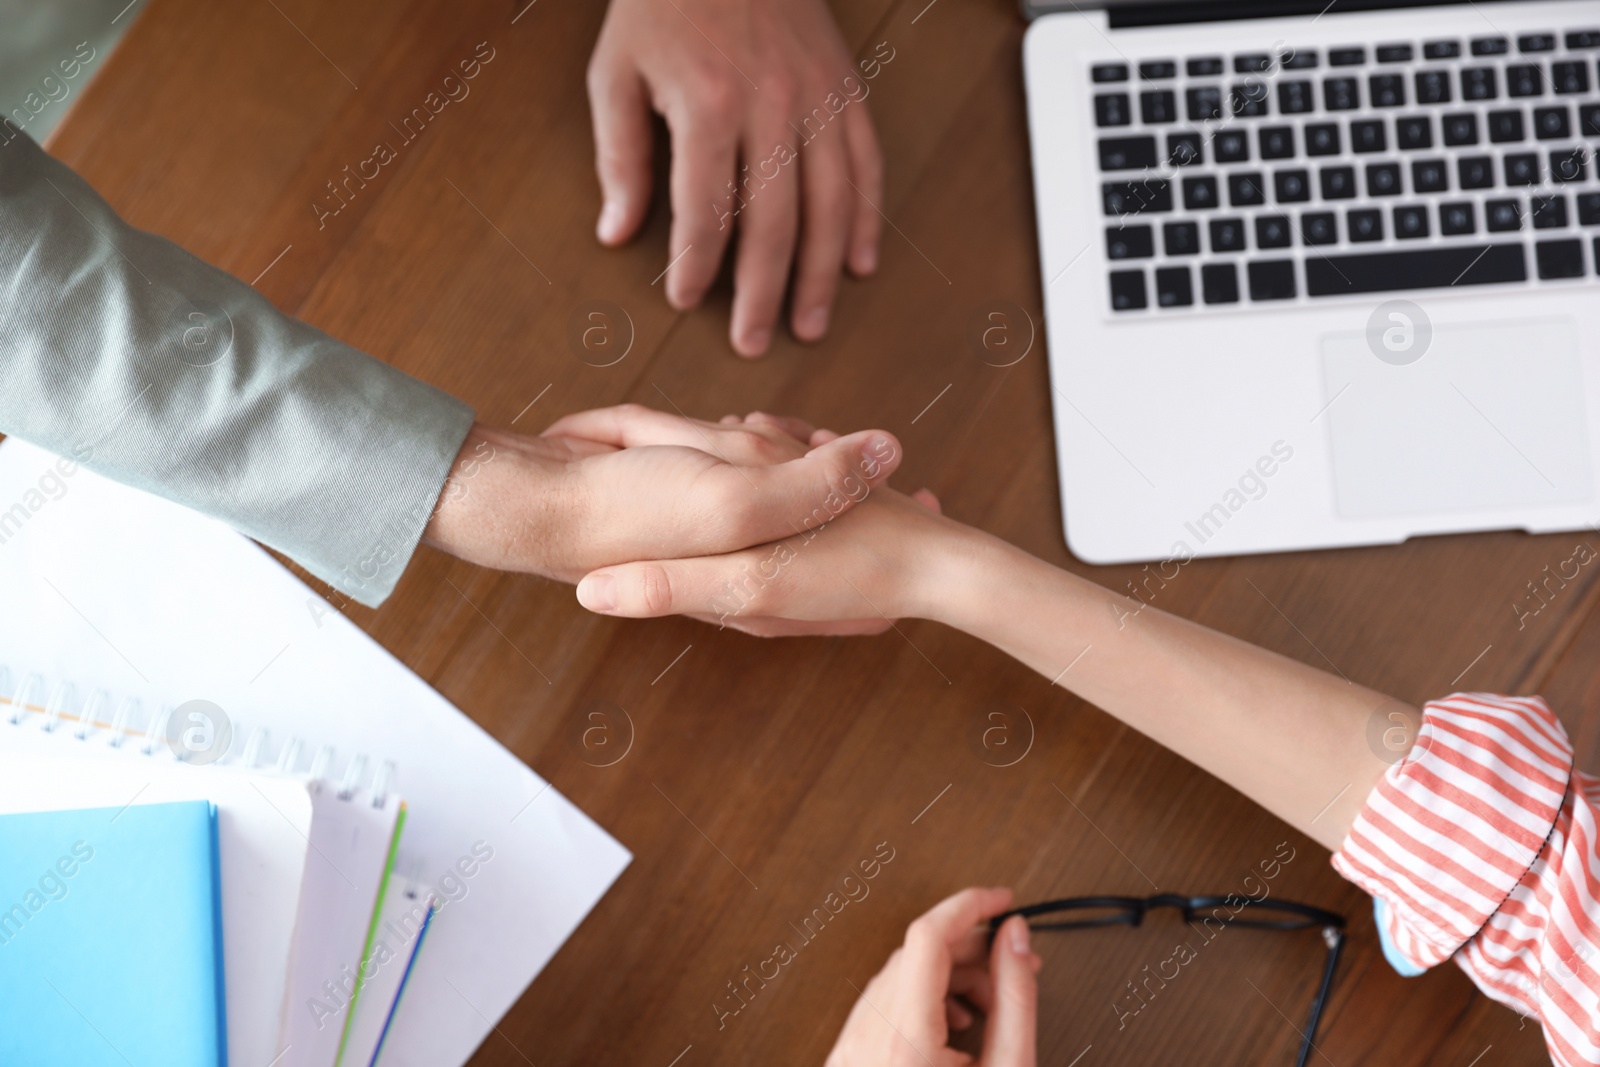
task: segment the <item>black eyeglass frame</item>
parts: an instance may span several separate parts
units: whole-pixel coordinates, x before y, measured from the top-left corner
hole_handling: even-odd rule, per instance
[[[1103,896],[1067,898],[1015,908],[989,920],[991,942],[996,930],[1011,917],[1021,915],[1033,931],[1084,929],[1120,925],[1139,927],[1149,912],[1164,908],[1178,909],[1187,923],[1201,918],[1251,929],[1294,930],[1320,927],[1328,955],[1309,1014],[1295,1066],[1306,1067],[1345,942],[1346,919],[1342,915],[1303,903],[1233,894],[1226,896],[1184,896],[1176,894],[1159,894],[1146,898]],[[1040,916],[1088,908],[1121,909],[1120,913],[1086,920],[1045,922],[1035,921]],[[1249,919],[1241,917],[1251,906],[1290,914],[1283,919]],[[1229,914],[1220,917],[1214,913],[1216,908],[1229,908]]]

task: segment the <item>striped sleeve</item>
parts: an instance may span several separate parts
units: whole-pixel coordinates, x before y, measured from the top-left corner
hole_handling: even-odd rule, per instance
[[[1573,771],[1573,749],[1562,726],[1542,699],[1459,693],[1426,705],[1416,744],[1403,761],[1391,768],[1373,791],[1332,862],[1341,875],[1374,896],[1387,956],[1411,974],[1452,957],[1486,995],[1541,1021],[1552,1058],[1558,1065],[1600,1065],[1600,859],[1597,849],[1596,814],[1600,809],[1600,780]]]

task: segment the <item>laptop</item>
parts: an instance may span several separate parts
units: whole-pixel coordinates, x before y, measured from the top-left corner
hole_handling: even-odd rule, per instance
[[[1499,529],[1547,532],[1595,527],[1600,391],[1600,0],[1381,5],[1368,0],[1178,1],[1161,6],[1080,2],[1033,18],[1024,49],[1053,407],[1067,545],[1088,563],[1159,561],[1165,578],[1190,557],[1403,542],[1411,536]]]

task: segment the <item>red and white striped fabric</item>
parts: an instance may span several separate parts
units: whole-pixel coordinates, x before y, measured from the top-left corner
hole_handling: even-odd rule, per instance
[[[1376,897],[1386,952],[1419,970],[1453,957],[1486,995],[1542,1022],[1552,1060],[1561,1065],[1600,1065],[1600,855],[1596,826],[1600,803],[1600,780],[1573,770],[1573,749],[1561,724],[1542,699],[1457,693],[1426,705],[1416,745],[1378,784],[1332,862],[1341,875]]]

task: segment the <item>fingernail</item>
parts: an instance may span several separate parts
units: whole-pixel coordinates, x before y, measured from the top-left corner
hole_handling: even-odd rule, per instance
[[[598,574],[584,577],[577,586],[577,597],[581,605],[593,612],[607,612],[615,609],[617,605],[615,578],[608,574]]]
[[[1011,921],[1010,947],[1014,953],[1020,957],[1028,958],[1031,953],[1029,928],[1025,920],[1019,918]]]
[[[625,209],[621,201],[609,200],[604,204],[597,226],[597,234],[601,241],[608,242],[613,241],[619,238],[625,215]]]
[[[869,438],[862,450],[861,454],[864,462],[864,468],[868,473],[869,477],[875,476],[880,467],[894,457],[895,449],[892,440],[880,434]]]
[[[860,274],[868,274],[875,270],[877,265],[877,249],[873,246],[866,246],[857,250],[853,257],[854,270]]]
[[[805,340],[817,340],[826,333],[829,322],[829,313],[827,307],[815,307],[801,313],[797,326],[797,333]]]
[[[758,328],[744,334],[742,349],[743,354],[752,356],[764,354],[768,347],[771,337],[770,329]]]

